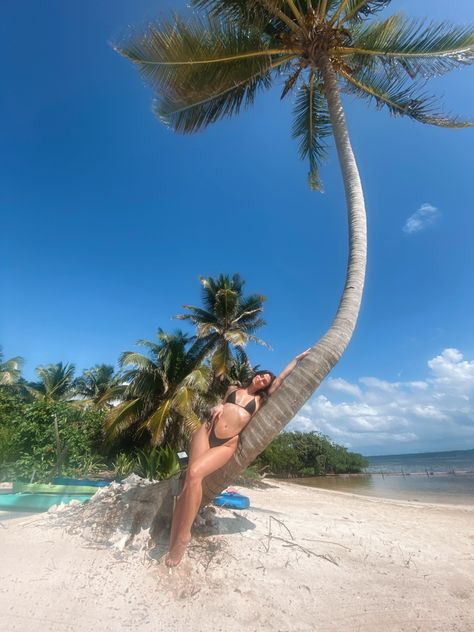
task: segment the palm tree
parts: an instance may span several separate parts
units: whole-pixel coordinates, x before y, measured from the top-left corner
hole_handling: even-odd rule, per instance
[[[228,375],[229,383],[242,385],[248,383],[259,369],[260,365],[252,366],[245,352],[241,349],[237,349],[233,357]]]
[[[126,369],[123,374],[123,402],[109,412],[106,421],[106,431],[108,439],[115,439],[125,432],[135,431],[137,436],[147,435],[150,443],[154,446],[167,443],[178,446],[183,440],[200,426],[199,414],[206,405],[205,399],[209,384],[210,372],[209,368],[201,363],[206,352],[201,342],[192,343],[192,338],[179,330],[172,334],[166,333],[160,328],[157,335],[159,342],[141,340],[136,343],[147,348],[150,356],[135,352],[123,352],[119,361],[121,367]],[[102,401],[117,397],[117,389],[111,389],[109,395],[103,396]]]
[[[24,358],[17,356],[4,361],[4,355],[2,347],[0,345],[0,386],[13,387],[19,383],[21,379],[21,370],[24,363]]]
[[[321,189],[319,167],[325,152],[325,137],[333,134],[343,178],[348,213],[349,253],[345,286],[332,326],[246,428],[241,437],[241,449],[226,466],[205,480],[204,505],[263,450],[296,413],[338,361],[350,341],[358,316],[363,290],[366,261],[366,222],[364,198],[358,169],[351,145],[340,95],[341,89],[374,102],[377,107],[386,107],[393,116],[405,116],[415,121],[445,127],[462,128],[473,124],[436,111],[434,100],[423,91],[427,79],[473,62],[474,56],[474,28],[422,22],[397,13],[383,20],[371,20],[377,12],[390,4],[390,0],[193,0],[194,7],[207,12],[207,16],[196,15],[186,21],[179,18],[151,25],[143,32],[133,31],[129,40],[115,49],[136,64],[141,74],[157,92],[154,109],[161,121],[176,131],[186,133],[197,132],[222,118],[238,113],[242,107],[251,104],[259,91],[286,77],[282,98],[292,91],[295,95],[293,136],[299,140],[300,156],[309,160],[309,180],[312,188]]]
[[[61,363],[40,366],[35,370],[39,378],[38,382],[29,384],[28,390],[35,399],[40,399],[46,401],[73,401],[76,394],[74,376],[75,368],[75,364],[65,364]]]
[[[232,276],[221,274],[217,279],[200,277],[200,281],[202,285],[202,298],[203,308],[187,305],[183,306],[191,313],[176,316],[177,319],[189,320],[197,327],[197,336],[205,344],[211,359],[211,366],[216,377],[223,379],[229,375],[234,360],[233,349],[242,351],[250,340],[266,346],[265,342],[255,336],[254,332],[266,323],[260,316],[263,309],[264,296],[256,294],[244,296],[243,291],[244,281],[238,273]]]
[[[85,402],[100,405],[105,395],[110,393],[110,391],[118,386],[117,378],[114,374],[114,367],[106,364],[101,364],[84,371],[82,376],[76,379],[75,383],[75,387],[78,394],[85,398]]]

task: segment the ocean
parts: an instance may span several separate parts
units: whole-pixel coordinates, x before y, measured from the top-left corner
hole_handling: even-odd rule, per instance
[[[375,456],[367,457],[370,463],[362,474],[313,477],[298,479],[286,479],[284,481],[326,489],[346,492],[375,497],[433,503],[474,505],[474,450],[395,455]]]

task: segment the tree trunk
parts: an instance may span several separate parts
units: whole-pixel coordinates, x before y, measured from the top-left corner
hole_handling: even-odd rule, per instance
[[[325,57],[320,64],[339,161],[343,177],[348,215],[349,239],[349,252],[345,286],[335,318],[329,330],[312,348],[311,352],[299,364],[251,421],[241,434],[239,446],[233,458],[222,468],[204,480],[202,506],[208,503],[237,477],[265,448],[279,433],[309,398],[341,357],[350,340],[356,324],[360,308],[365,276],[367,242],[365,206],[361,181],[350,141],[340,97],[336,76],[329,60]]]

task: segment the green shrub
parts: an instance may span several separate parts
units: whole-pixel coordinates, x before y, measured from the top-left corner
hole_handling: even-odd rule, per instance
[[[102,466],[100,455],[103,443],[103,426],[104,412],[91,408],[81,409],[75,405],[62,402],[53,402],[37,401],[30,403],[25,403],[20,400],[13,402],[2,397],[0,401],[0,426],[4,440],[1,452],[7,456],[10,462],[4,457],[1,475],[5,477],[5,472],[17,479],[26,480],[47,481],[56,474],[75,475],[87,475]],[[59,444],[55,432],[55,419],[57,423]]]
[[[120,452],[113,463],[113,468],[115,476],[120,479],[125,478],[129,475],[134,471],[135,463],[135,459],[133,455],[128,454],[124,452]]]
[[[295,432],[282,432],[275,439],[257,458],[254,463],[259,470],[265,468],[274,475],[280,477],[296,477],[322,475],[329,473],[347,473],[358,472],[369,464],[360,454],[350,452],[345,448],[334,443],[321,434],[314,431],[309,433]]]
[[[178,459],[176,454],[171,446],[167,445],[160,448],[138,449],[136,452],[136,463],[134,471],[139,476],[153,480],[161,480],[170,477],[179,472],[180,468]]]

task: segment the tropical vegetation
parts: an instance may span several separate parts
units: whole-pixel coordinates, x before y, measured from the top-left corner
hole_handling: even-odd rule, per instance
[[[298,432],[282,432],[275,439],[257,458],[254,463],[258,471],[280,477],[295,477],[318,476],[327,474],[352,473],[360,472],[363,468],[369,465],[369,461],[359,454],[350,452],[344,447],[336,444],[327,437],[319,433],[313,431],[308,433]]]
[[[252,365],[244,347],[250,341],[259,342],[254,333],[264,322],[261,317],[263,296],[255,295],[245,296],[242,291],[244,281],[237,275],[220,275],[217,279],[207,278],[205,288],[212,288],[212,297],[225,296],[226,308],[212,307],[220,298],[205,299],[203,307],[190,307],[194,332],[188,333],[179,330],[169,333],[159,328],[156,341],[139,340],[137,344],[147,352],[124,351],[119,358],[119,371],[115,372],[112,365],[99,364],[76,377],[74,364],[63,362],[37,367],[37,382],[29,382],[21,376],[21,361],[17,358],[3,361],[4,371],[10,373],[0,387],[0,479],[48,481],[57,474],[75,477],[104,475],[123,478],[132,472],[153,479],[167,478],[180,470],[176,451],[189,448],[189,439],[229,384],[245,384],[259,367]],[[253,465],[254,471],[289,476],[341,470],[343,459],[333,457],[345,451],[322,438],[311,438],[300,437],[295,445],[278,438]],[[230,349],[225,367],[215,361],[216,350],[222,343]],[[346,472],[358,463],[356,454],[346,460]],[[215,324],[221,318],[222,328],[202,326],[204,319]],[[17,387],[21,382],[24,387],[20,392]],[[196,313],[201,320],[193,320]]]

